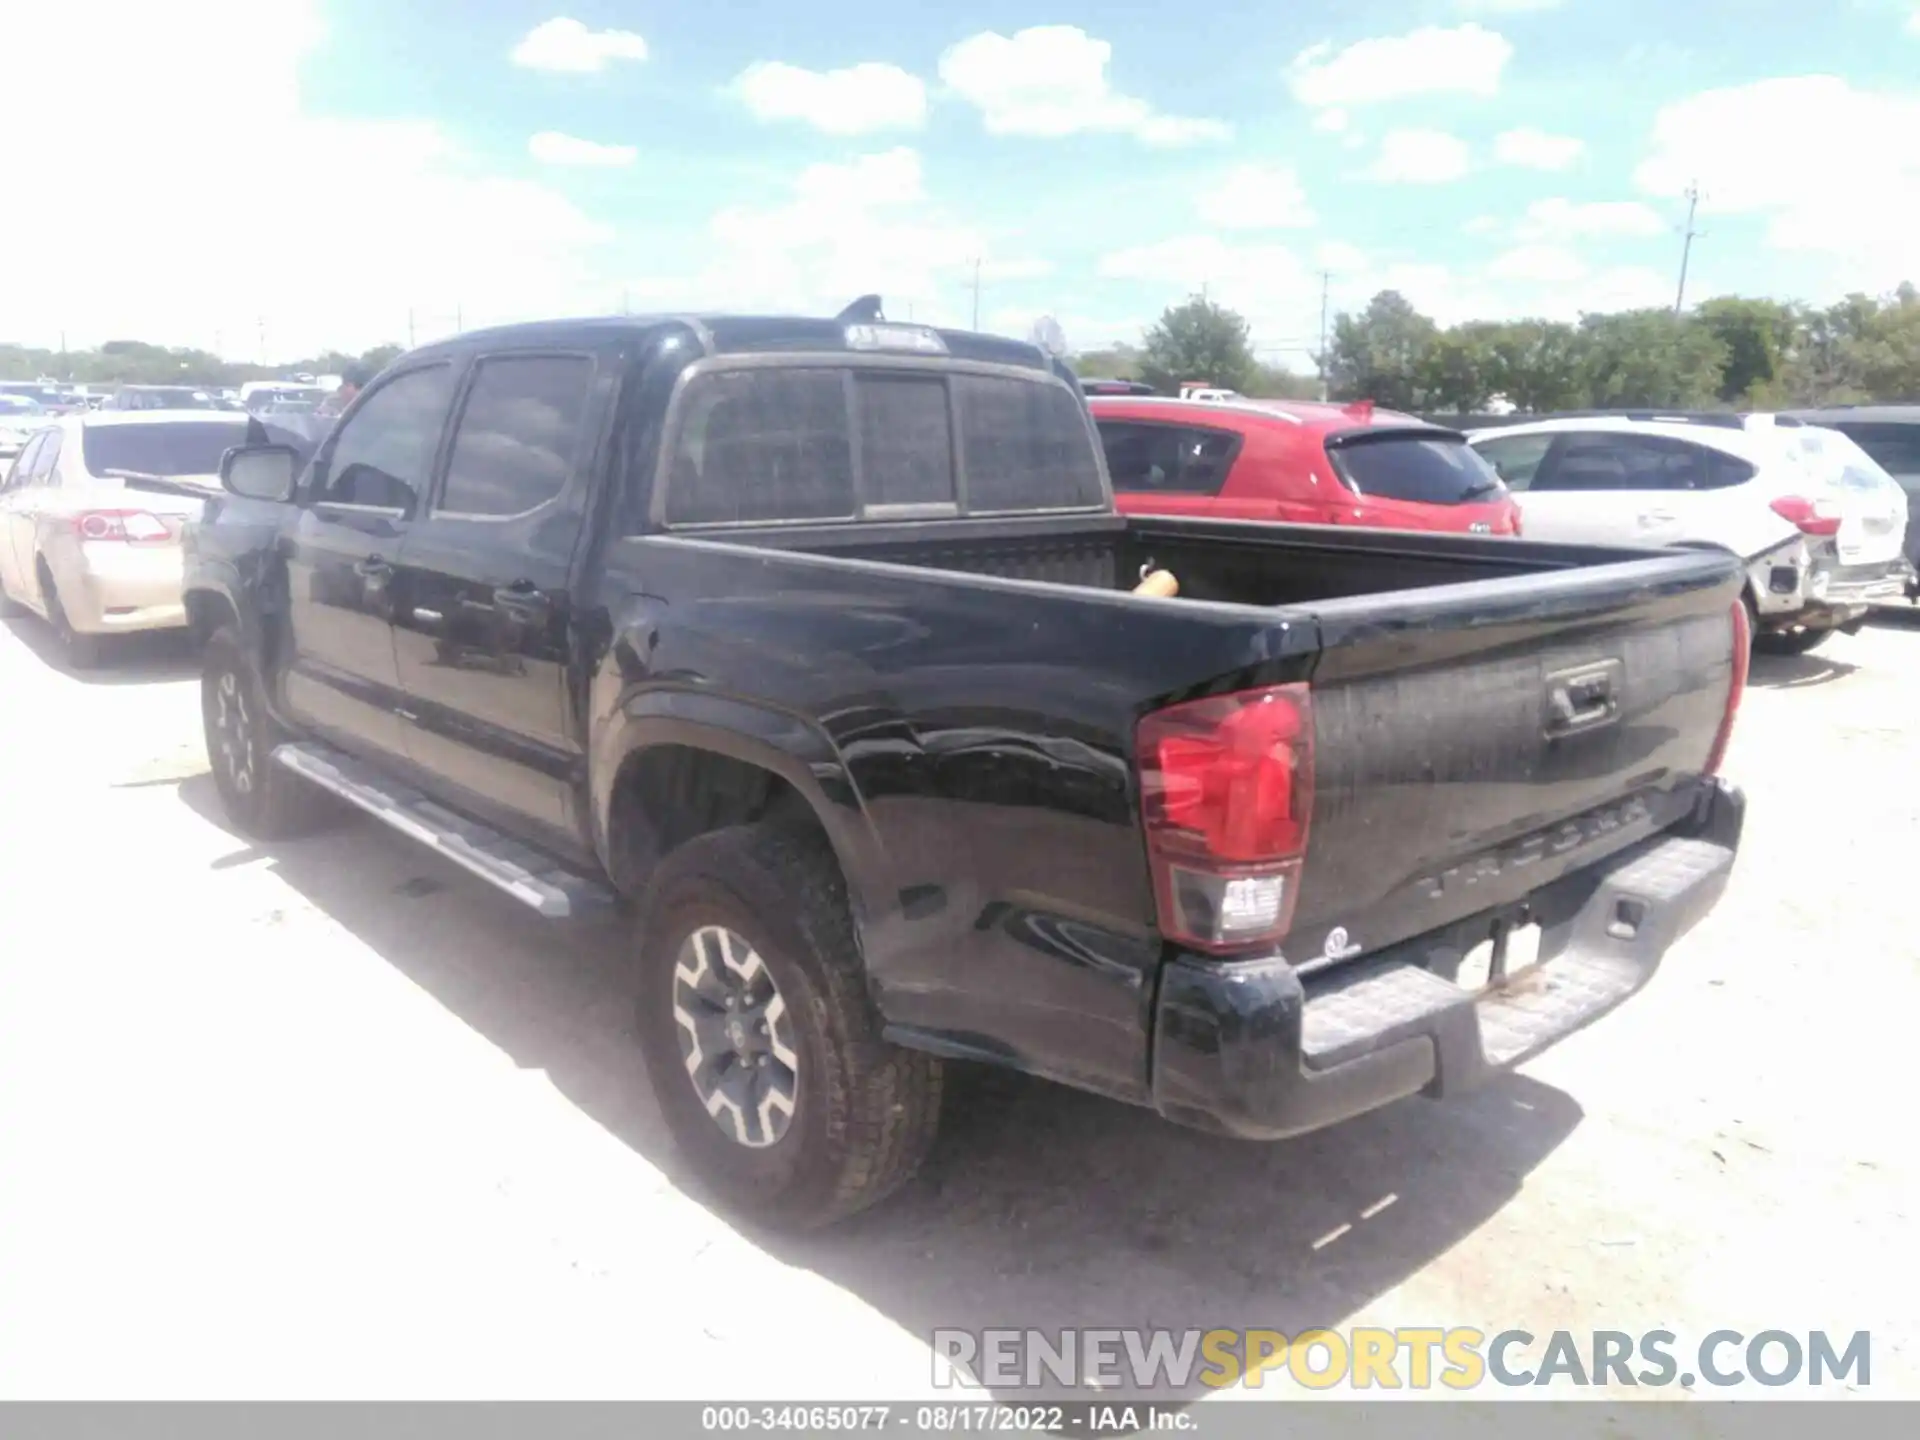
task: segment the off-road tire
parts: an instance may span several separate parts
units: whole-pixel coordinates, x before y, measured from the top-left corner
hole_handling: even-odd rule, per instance
[[[698,1179],[732,1210],[781,1230],[810,1230],[830,1224],[882,1200],[913,1176],[932,1146],[940,1116],[943,1072],[939,1058],[887,1043],[868,993],[841,872],[827,841],[812,827],[774,821],[716,831],[690,841],[663,859],[642,897],[637,914],[637,1028],[655,1095],[671,1132]],[[707,927],[724,927],[753,946],[785,1002],[799,1059],[793,1112],[780,1138],[758,1149],[739,1142],[710,1117],[690,1076],[674,1014],[676,962],[684,940]]]
[[[343,811],[333,798],[271,760],[273,749],[288,738],[268,712],[258,666],[232,625],[218,628],[204,646],[202,666],[202,712],[207,751],[214,782],[228,817],[248,836],[269,841],[309,835],[339,820]],[[250,783],[242,785],[235,762],[222,744],[218,721],[224,684],[230,676],[243,706],[245,737],[250,745]]]

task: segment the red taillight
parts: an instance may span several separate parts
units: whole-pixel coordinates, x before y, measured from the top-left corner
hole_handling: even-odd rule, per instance
[[[1522,510],[1516,505],[1511,509],[1511,534],[1515,537],[1523,536]]]
[[[1163,931],[1169,938],[1211,951],[1228,951],[1282,938],[1292,920],[1313,803],[1312,702],[1307,685],[1290,683],[1175,705],[1142,718],[1137,733],[1145,831]]]
[[[1729,744],[1735,720],[1748,680],[1752,642],[1750,617],[1744,600],[1735,603],[1732,609],[1732,625],[1733,651],[1729,690],[1721,723],[1705,768],[1705,774],[1718,774]]]
[[[1824,498],[1813,500],[1796,495],[1779,497],[1771,502],[1771,509],[1808,536],[1825,537],[1836,535],[1841,527],[1842,517],[1832,503]]]
[[[82,540],[93,542],[153,543],[170,539],[170,532],[164,523],[147,512],[134,510],[86,511],[74,517],[74,529]]]

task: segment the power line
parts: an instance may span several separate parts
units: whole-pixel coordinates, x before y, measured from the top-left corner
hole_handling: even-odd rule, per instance
[[[1704,233],[1696,229],[1695,222],[1699,202],[1702,197],[1696,181],[1685,192],[1688,203],[1687,218],[1683,238],[1683,245],[1674,312],[1677,316],[1682,313],[1692,244],[1696,238],[1701,238]]]

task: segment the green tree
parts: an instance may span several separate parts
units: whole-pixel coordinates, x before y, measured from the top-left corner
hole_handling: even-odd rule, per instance
[[[1319,398],[1320,382],[1316,376],[1302,375],[1281,364],[1261,362],[1255,364],[1252,378],[1239,389],[1250,398],[1305,400]]]
[[[1083,377],[1133,380],[1139,377],[1143,356],[1137,346],[1122,343],[1101,349],[1089,351],[1074,355],[1070,362],[1076,374]]]
[[[1726,360],[1717,394],[1721,402],[1752,404],[1755,396],[1772,395],[1780,380],[1797,321],[1791,306],[1771,300],[1727,296],[1709,300],[1697,307],[1698,321],[1725,347]]]
[[[1660,407],[1705,408],[1716,402],[1727,363],[1727,347],[1696,317],[1658,308],[1583,317],[1579,329],[1582,345],[1581,366],[1589,405],[1598,408]]]
[[[1485,339],[1490,397],[1501,396],[1523,412],[1538,413],[1576,408],[1586,401],[1581,365],[1581,338],[1573,326],[1557,321],[1523,320],[1490,326]]]
[[[1250,344],[1248,322],[1237,313],[1197,295],[1182,304],[1168,308],[1146,335],[1139,376],[1157,389],[1169,392],[1188,380],[1243,392],[1254,380],[1257,363]]]
[[[1463,325],[1439,333],[1427,347],[1418,364],[1416,376],[1420,405],[1431,412],[1469,413],[1482,411],[1495,392],[1496,366],[1488,332],[1498,327],[1482,325]]]
[[[1389,290],[1378,293],[1359,315],[1339,314],[1323,365],[1332,398],[1343,400],[1369,399],[1388,408],[1411,409],[1419,407],[1422,370],[1439,330],[1432,320],[1421,314],[1398,292]]]

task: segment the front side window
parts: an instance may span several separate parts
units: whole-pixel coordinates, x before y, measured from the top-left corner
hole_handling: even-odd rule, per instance
[[[595,366],[585,356],[525,356],[482,360],[456,429],[439,510],[455,514],[498,517],[525,514],[559,497],[571,476]]]
[[[452,393],[453,372],[450,365],[439,364],[405,372],[368,394],[355,414],[344,422],[316,476],[313,502],[397,510],[410,514],[427,485]]]

